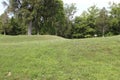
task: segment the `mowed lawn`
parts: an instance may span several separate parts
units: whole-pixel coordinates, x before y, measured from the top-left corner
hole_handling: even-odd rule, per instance
[[[1,34],[0,39],[0,80],[120,80],[120,36],[109,37],[105,38],[98,38],[78,39],[66,39],[55,36],[43,35],[45,36],[2,36]]]

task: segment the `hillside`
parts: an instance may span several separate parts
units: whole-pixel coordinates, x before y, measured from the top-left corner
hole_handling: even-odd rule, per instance
[[[105,38],[98,38],[78,39],[71,39],[73,40],[61,38],[60,37],[45,35],[47,36],[1,36],[0,34],[0,80],[119,80],[120,78],[120,36],[109,37]]]

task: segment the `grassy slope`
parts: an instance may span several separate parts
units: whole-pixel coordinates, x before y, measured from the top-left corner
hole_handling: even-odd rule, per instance
[[[120,78],[120,36],[105,38],[82,39],[80,40],[70,40],[57,37],[53,36],[14,36],[16,37],[8,36],[0,36],[0,80],[119,80]],[[8,72],[12,73],[10,74],[12,75],[8,75]]]

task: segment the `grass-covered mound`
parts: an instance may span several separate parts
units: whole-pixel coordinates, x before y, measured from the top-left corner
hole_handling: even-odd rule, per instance
[[[0,36],[0,80],[119,80],[120,78],[120,36],[111,37],[105,38],[101,38],[81,39],[75,39],[71,40],[62,38],[59,37],[46,35],[47,36]]]

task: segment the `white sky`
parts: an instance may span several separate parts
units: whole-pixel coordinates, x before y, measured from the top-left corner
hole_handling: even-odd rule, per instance
[[[64,4],[65,3],[71,4],[69,3],[75,3],[77,8],[77,12],[76,15],[80,15],[83,11],[88,9],[90,6],[95,5],[100,8],[106,7],[107,9],[109,5],[107,4],[110,2],[120,3],[120,0],[63,0]]]
[[[4,12],[3,7],[1,2],[3,1],[1,0],[0,1],[0,14],[2,14]]]
[[[75,15],[80,15],[84,10],[88,10],[86,9],[93,5],[95,5],[99,7],[100,8],[104,7],[108,7],[108,3],[111,2],[120,3],[120,0],[63,0],[64,3],[68,3],[68,4],[72,3],[76,3],[77,10],[77,14]],[[4,0],[0,0],[0,16],[4,11],[4,7],[3,7],[1,2]]]

